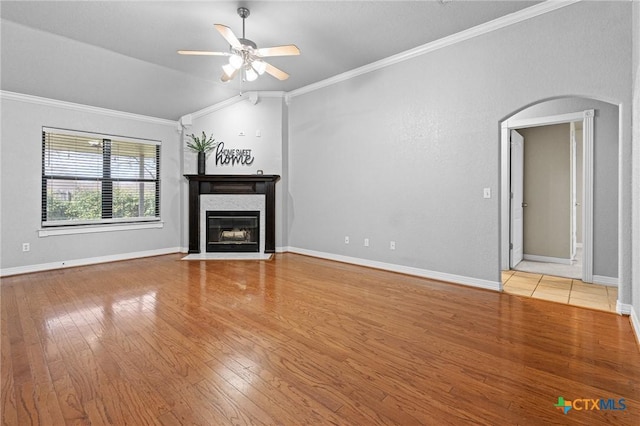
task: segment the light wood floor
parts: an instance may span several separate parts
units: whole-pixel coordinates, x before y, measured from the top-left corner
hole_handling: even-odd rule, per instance
[[[503,289],[506,293],[535,298],[611,312],[616,312],[618,293],[617,287],[608,286],[585,283],[580,280],[527,272],[510,270],[502,272]]]
[[[627,317],[599,311],[449,284],[291,254],[280,254],[271,261],[181,261],[178,254],[11,277],[2,280],[1,326],[2,422],[11,425],[44,424],[216,425],[235,424],[453,425],[466,424],[638,424],[640,409],[640,353]],[[625,399],[626,410],[570,411],[565,415],[554,407],[559,399]]]

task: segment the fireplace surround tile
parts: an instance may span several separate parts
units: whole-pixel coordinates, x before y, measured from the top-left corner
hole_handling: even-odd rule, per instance
[[[259,239],[259,253],[265,253],[265,230],[266,226],[265,215],[266,211],[265,206],[265,196],[260,194],[246,194],[242,195],[226,194],[217,194],[213,195],[207,194],[203,194],[200,198],[200,211],[199,215],[200,227],[200,253],[206,253],[206,215],[207,211],[259,211],[260,215],[259,228],[260,226]]]

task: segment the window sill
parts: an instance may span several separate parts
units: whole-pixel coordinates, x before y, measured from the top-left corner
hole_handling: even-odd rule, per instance
[[[60,235],[65,235],[80,234],[119,231],[124,231],[146,229],[150,229],[163,228],[165,224],[161,221],[154,221],[156,222],[133,223],[122,224],[102,225],[74,226],[69,226],[54,228],[38,229],[38,237],[44,237]]]

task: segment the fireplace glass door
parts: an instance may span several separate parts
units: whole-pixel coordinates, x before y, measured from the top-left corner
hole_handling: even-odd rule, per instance
[[[260,211],[207,211],[206,226],[206,236],[207,240],[206,249],[207,252],[259,252],[260,215]]]

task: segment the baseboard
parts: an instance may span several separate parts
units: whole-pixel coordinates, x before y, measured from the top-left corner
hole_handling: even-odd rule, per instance
[[[633,308],[632,305],[628,304],[622,303],[618,300],[616,303],[616,312],[621,315],[629,315],[633,312]]]
[[[592,280],[593,284],[597,284],[614,287],[618,287],[619,286],[619,282],[618,278],[614,277],[601,276],[597,275],[593,275],[593,279]]]
[[[3,277],[22,274],[80,266],[118,261],[176,253],[181,251],[180,247],[169,248],[112,255],[66,261],[62,261],[40,264],[9,268],[0,269],[0,277]]]
[[[632,326],[636,339],[636,341],[640,347],[640,319],[633,306],[631,306],[630,309],[630,319]]]
[[[487,280],[434,271],[394,264],[328,253],[294,247],[283,247],[284,251],[330,260],[362,266],[426,278],[466,285],[472,287],[500,291],[501,283]]]
[[[571,265],[571,259],[565,258],[559,258],[555,257],[543,256],[527,254],[523,254],[523,259],[526,260],[533,261],[550,263],[563,264]]]

